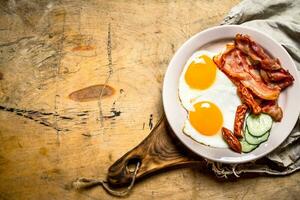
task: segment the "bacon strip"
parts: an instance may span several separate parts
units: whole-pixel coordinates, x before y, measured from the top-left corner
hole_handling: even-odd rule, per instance
[[[241,106],[240,104],[237,108],[235,116],[234,129],[234,135],[238,138],[244,137],[242,135],[242,131],[245,118],[246,114],[248,108],[247,105],[243,104]]]
[[[290,79],[294,80],[294,79],[289,72],[283,69],[279,69],[281,70],[273,71],[268,71],[266,72],[268,76],[271,81],[275,81],[275,82],[284,80],[285,79]]]
[[[250,80],[241,80],[241,83],[246,87],[251,90],[254,94],[262,99],[269,100],[274,100],[278,99],[280,93],[280,89],[276,88],[278,87],[271,88],[262,82],[258,82],[252,79],[248,79]]]
[[[215,61],[219,69],[223,71],[226,75],[232,79],[236,79],[240,81],[243,85],[249,89],[257,96],[263,99],[268,100],[274,100],[278,98],[281,89],[271,87],[265,84],[258,71],[254,67],[250,65],[250,61],[245,58],[247,58],[239,49],[235,49],[230,51],[226,54],[223,53],[221,57],[214,58]]]
[[[262,106],[262,112],[268,114],[272,117],[274,121],[279,122],[280,122],[283,116],[283,114],[282,110],[278,105],[277,101],[268,101],[263,103],[265,104],[263,105]]]
[[[279,59],[273,59],[266,53],[265,52],[261,46],[254,41],[247,35],[237,34],[235,38],[235,42],[236,48],[240,49],[242,51],[246,54],[250,56],[252,60],[259,63],[261,68],[268,70],[277,70],[281,68],[280,64],[278,60]]]
[[[277,86],[281,88],[281,92],[282,91],[288,87],[289,86],[293,84],[293,80],[289,79],[288,79],[286,80],[285,80],[281,82],[280,82],[276,85],[279,85]]]
[[[270,79],[268,74],[266,70],[260,69],[260,74],[262,78],[266,84],[271,85],[272,83],[272,81]]]
[[[285,89],[287,87],[293,84],[294,79],[292,75],[286,70],[282,69],[275,71],[267,71],[262,69],[260,70],[260,74],[266,84],[274,88],[275,87],[281,88],[280,89],[281,91]]]

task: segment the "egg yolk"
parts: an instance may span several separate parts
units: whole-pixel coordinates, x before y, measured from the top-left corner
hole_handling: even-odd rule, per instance
[[[223,118],[222,113],[218,107],[214,104],[210,102],[206,101],[201,101],[203,102],[199,102],[194,105],[195,110],[194,111],[190,111],[189,115],[189,119],[193,127],[200,133],[204,135],[210,136],[215,134],[221,129],[223,122]]]
[[[185,80],[190,87],[194,89],[196,89],[203,90],[208,88],[213,84],[214,80],[215,80],[217,67],[211,58],[210,59],[207,55],[203,55],[199,57],[205,61],[202,63],[196,63],[193,61],[189,66],[185,74]]]

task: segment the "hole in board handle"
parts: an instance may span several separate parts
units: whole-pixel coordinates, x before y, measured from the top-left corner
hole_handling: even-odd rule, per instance
[[[134,173],[134,172],[136,168],[138,163],[140,163],[141,166],[141,159],[139,158],[132,158],[128,160],[127,163],[126,168],[127,172],[132,173],[130,174]]]

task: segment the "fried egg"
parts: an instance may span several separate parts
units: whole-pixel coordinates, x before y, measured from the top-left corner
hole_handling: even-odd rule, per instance
[[[183,132],[199,143],[214,147],[226,148],[228,146],[222,137],[221,128],[225,127],[233,131],[235,113],[237,106],[241,104],[240,98],[236,95],[236,87],[223,72],[220,71],[212,60],[214,53],[206,51],[196,51],[186,63],[179,79],[179,97],[183,106],[187,111],[188,115],[183,128]]]

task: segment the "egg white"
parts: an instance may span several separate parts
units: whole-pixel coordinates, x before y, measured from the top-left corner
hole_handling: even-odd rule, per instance
[[[194,101],[194,105],[198,102],[204,101],[208,101],[215,104],[220,110],[222,114],[223,118],[223,123],[222,127],[225,127],[230,130],[233,131],[234,122],[236,109],[241,103],[240,99],[236,96],[236,90],[226,89],[224,91],[224,87],[221,91],[218,87],[218,89],[212,90],[207,91],[206,93],[199,97]],[[187,116],[187,118],[184,124],[183,131],[185,134],[189,136],[196,141],[203,144],[214,147],[223,148],[229,147],[222,137],[221,130],[213,136],[207,136],[200,133],[194,128]]]
[[[222,113],[223,119],[223,124],[222,126],[227,128],[233,132],[235,113],[237,106],[241,104],[240,98],[236,95],[236,87],[223,72],[217,69],[216,76],[214,83],[208,88],[204,90],[193,89],[186,83],[185,78],[185,73],[192,62],[204,62],[203,59],[198,58],[202,55],[208,55],[212,60],[214,54],[210,52],[201,50],[194,53],[187,62],[185,66],[179,79],[179,98],[183,106],[187,111],[194,111],[194,104],[201,101],[208,101],[213,103],[218,106]],[[185,134],[189,136],[196,141],[203,144],[214,147],[223,148],[229,147],[223,139],[220,131],[212,136],[206,136],[198,132],[192,125],[187,116],[187,119],[184,124],[183,131]]]
[[[193,61],[197,63],[205,62],[204,61],[204,60],[199,58],[200,56],[205,55],[206,55],[212,59],[215,54],[211,52],[200,50],[199,50],[192,55],[185,65],[183,70],[179,79],[179,86],[178,90],[179,94],[179,98],[183,106],[186,110],[193,110],[193,105],[195,101],[196,98],[203,95],[204,94],[208,91],[217,89],[220,90],[236,90],[236,86],[232,83],[224,73],[218,69],[217,68],[216,76],[215,80],[212,86],[204,90],[200,90],[194,89],[189,86],[185,80],[185,74],[189,66]]]

